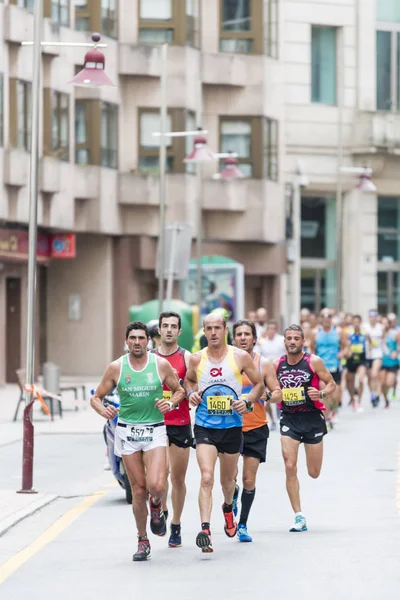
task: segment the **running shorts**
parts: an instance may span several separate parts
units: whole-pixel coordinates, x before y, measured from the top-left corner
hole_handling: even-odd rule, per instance
[[[243,442],[242,427],[235,427],[224,429],[206,428],[195,424],[194,429],[194,445],[205,444],[216,446],[218,453],[235,454],[240,452]]]
[[[191,426],[190,424],[180,426],[172,425],[167,425],[166,429],[169,442],[169,445],[173,444],[178,447],[183,448],[188,448],[193,447],[193,438]]]
[[[317,444],[322,442],[323,438],[327,433],[327,429],[324,415],[320,410],[300,413],[288,413],[282,412],[280,419],[280,431],[282,436],[287,436],[301,443],[310,444]]]
[[[121,456],[130,455],[140,451],[146,452],[158,447],[167,447],[167,438],[166,427],[164,423],[146,424],[131,424],[118,422],[115,430],[114,451],[117,456]]]
[[[243,447],[240,453],[244,456],[253,457],[260,460],[260,463],[264,463],[266,459],[266,453],[269,434],[269,429],[268,424],[245,432],[243,432]]]

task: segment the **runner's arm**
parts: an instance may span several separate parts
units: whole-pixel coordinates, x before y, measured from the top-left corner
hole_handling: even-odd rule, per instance
[[[162,380],[168,387],[171,390],[172,394],[170,402],[176,407],[183,400],[184,396],[184,388],[180,385],[178,376],[176,371],[165,358],[157,357],[159,364],[160,375],[162,376]]]
[[[247,397],[247,402],[255,403],[262,395],[264,391],[264,385],[259,372],[256,366],[248,353],[244,351],[240,351],[241,357],[241,371],[245,373],[250,381],[254,387],[250,392]]]
[[[193,406],[196,406],[201,403],[202,399],[200,393],[202,392],[198,389],[197,368],[200,360],[198,354],[194,354],[190,356],[187,370],[184,382],[184,386],[185,392],[190,404]]]
[[[113,406],[104,407],[103,402],[104,397],[105,397],[117,382],[117,374],[120,367],[119,361],[115,361],[106,368],[101,381],[90,400],[91,407],[101,416],[107,419],[114,418],[118,413],[118,409]]]
[[[327,369],[323,361],[320,357],[313,355],[310,360],[310,364],[312,368],[322,382],[326,384],[326,386],[323,391],[326,395],[330,395],[336,390],[336,385],[333,379],[332,375]],[[321,400],[320,391],[315,389],[311,387],[308,391],[310,398],[314,401]],[[312,393],[314,389],[317,394]]]
[[[184,357],[186,368],[187,370],[189,367],[189,362],[191,355],[192,355],[190,351],[186,350],[185,351]]]
[[[266,386],[272,395],[269,401],[273,403],[280,403],[282,400],[282,394],[281,390],[276,374],[276,369],[274,364],[262,358],[261,361],[261,373]]]
[[[350,348],[349,337],[342,331],[341,330],[340,337],[340,351],[338,357],[340,359],[344,358],[348,356],[348,352]]]

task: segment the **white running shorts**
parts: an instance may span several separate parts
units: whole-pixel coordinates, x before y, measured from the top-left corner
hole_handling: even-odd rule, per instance
[[[127,426],[121,426],[117,424],[115,434],[114,447],[114,451],[117,456],[129,455],[141,451],[146,452],[158,447],[167,447],[167,435],[165,425],[154,427],[154,424],[132,424],[122,423]]]

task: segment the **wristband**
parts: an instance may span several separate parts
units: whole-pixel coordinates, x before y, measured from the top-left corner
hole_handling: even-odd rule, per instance
[[[187,397],[189,400],[190,395],[196,392],[194,391],[196,390],[192,390],[187,393]]]
[[[169,400],[166,402],[169,404],[170,408],[171,411],[175,406],[173,402]]]
[[[272,393],[269,391],[266,392],[266,398],[268,402],[272,397]]]

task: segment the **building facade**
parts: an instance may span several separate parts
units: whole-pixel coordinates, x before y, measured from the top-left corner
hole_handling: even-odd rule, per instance
[[[309,181],[301,191],[301,304],[316,311],[325,306],[337,306],[337,293],[341,293],[340,306],[347,311],[360,313],[365,317],[369,309],[378,308],[380,312],[399,311],[400,279],[399,231],[400,115],[400,3],[395,0],[341,0],[333,3],[328,0],[288,0],[283,3],[283,56],[285,79],[285,182],[293,182],[298,165]],[[373,169],[372,179],[377,189],[376,193],[362,193],[357,188],[358,176],[341,171],[340,166],[349,168],[369,166]],[[341,288],[338,292],[336,272],[338,259],[342,267]],[[337,212],[337,200],[342,197],[341,214]],[[337,241],[341,241],[341,254],[337,250]]]
[[[62,374],[100,374],[107,363],[121,352],[129,306],[157,297],[155,270],[157,240],[159,235],[158,146],[152,133],[160,128],[160,43],[168,41],[168,126],[174,131],[203,127],[209,130],[208,145],[216,151],[235,151],[246,179],[228,182],[211,179],[219,164],[204,167],[202,191],[203,253],[231,257],[245,266],[246,310],[264,304],[276,318],[284,317],[286,264],[284,170],[291,171],[284,163],[285,82],[282,58],[284,14],[275,0],[44,0],[43,39],[47,41],[88,42],[93,31],[99,31],[105,44],[106,71],[116,87],[90,88],[71,86],[70,81],[83,65],[84,48],[43,46],[38,233],[46,240],[55,235],[75,236],[76,258],[54,258],[46,251],[38,263],[37,364],[50,360],[60,365]],[[33,0],[4,0],[0,5],[0,382],[15,380],[15,370],[24,365],[27,268],[26,240],[28,212],[32,82],[32,48],[20,44],[33,38]],[[167,146],[167,222],[180,221],[195,227],[197,188],[193,169],[182,162],[194,142],[172,137]]]

